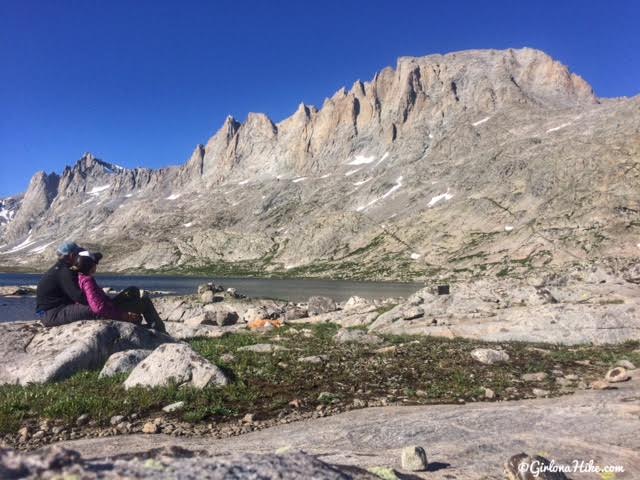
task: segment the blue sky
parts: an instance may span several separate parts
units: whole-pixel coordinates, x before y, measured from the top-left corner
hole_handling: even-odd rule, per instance
[[[622,0],[614,2],[592,1],[393,1],[190,1],[0,0],[0,198],[24,191],[35,170],[60,171],[88,150],[104,160],[129,167],[159,167],[184,163],[197,143],[205,143],[230,113],[242,122],[249,112],[265,112],[276,122],[292,114],[300,102],[318,105],[343,85],[349,87],[357,79],[368,80],[384,66],[394,66],[398,56],[441,53],[474,48],[503,48],[529,46],[545,51],[585,78],[601,97],[632,96],[640,93],[640,36],[637,24],[640,14],[640,1]]]

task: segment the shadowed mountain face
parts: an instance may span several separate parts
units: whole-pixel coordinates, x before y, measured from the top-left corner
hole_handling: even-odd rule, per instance
[[[293,275],[396,279],[424,278],[435,273],[462,275],[523,273],[536,268],[615,259],[615,264],[629,264],[640,254],[640,99],[598,99],[586,82],[540,51],[524,49],[500,51],[486,50],[400,59],[395,69],[385,68],[369,82],[356,82],[350,90],[341,89],[318,109],[302,104],[293,115],[276,125],[264,114],[250,114],[243,124],[229,117],[205,146],[199,145],[184,166],[158,170],[120,168],[87,155],[60,175],[37,173],[12,218],[0,226],[0,266],[40,269],[58,241],[69,238],[106,251],[105,268],[111,270],[194,271],[239,274],[284,273]]]

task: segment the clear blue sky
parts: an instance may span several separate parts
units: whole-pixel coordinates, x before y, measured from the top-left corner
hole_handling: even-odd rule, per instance
[[[243,122],[248,112],[265,112],[276,122],[290,115],[301,101],[318,105],[343,85],[349,87],[357,79],[367,80],[383,67],[395,64],[397,56],[442,53],[471,48],[504,48],[528,46],[544,50],[590,82],[600,97],[631,96],[640,93],[640,3],[634,0],[600,1],[418,1],[305,1],[186,1],[0,0],[0,198],[24,191],[35,170],[60,171],[88,150],[108,161],[125,166],[159,167],[184,163],[197,143],[205,143],[229,113]]]

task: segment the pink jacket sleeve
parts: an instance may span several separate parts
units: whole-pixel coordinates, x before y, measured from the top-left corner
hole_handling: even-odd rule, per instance
[[[117,308],[112,301],[97,284],[94,278],[91,276],[80,274],[78,276],[79,287],[85,295],[88,305],[93,313],[102,318],[106,319],[121,320],[125,320],[126,316],[126,313]]]

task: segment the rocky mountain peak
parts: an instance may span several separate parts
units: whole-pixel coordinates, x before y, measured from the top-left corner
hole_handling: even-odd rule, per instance
[[[527,48],[516,50],[510,49],[509,53],[515,61],[513,65],[513,78],[518,85],[526,85],[534,97],[541,97],[561,103],[597,103],[597,99],[591,86],[577,74],[571,73],[567,67],[540,50]]]
[[[251,129],[252,130],[266,136],[273,137],[277,134],[277,127],[273,122],[266,114],[250,112],[248,115],[246,123],[242,126],[243,130]]]
[[[317,110],[301,104],[293,115],[276,125],[265,114],[250,113],[245,123],[241,124],[231,117],[227,118],[223,126],[208,142],[203,161],[202,174],[214,182],[232,176],[245,177],[256,174],[259,169],[295,175],[329,167],[334,158],[347,157],[356,138],[383,146],[410,132],[428,125],[431,130],[466,111],[492,112],[499,109],[527,103],[541,108],[559,108],[584,103],[593,104],[597,101],[590,87],[578,76],[570,73],[567,68],[544,53],[533,49],[515,50],[474,50],[422,57],[399,57],[395,69],[388,67],[376,74],[371,82],[356,81],[348,92],[343,86]],[[264,155],[276,158],[277,165],[264,161]]]
[[[349,93],[353,94],[357,96],[365,96],[366,94],[365,89],[365,85],[360,80],[356,80],[353,85]]]
[[[43,171],[38,171],[32,178],[17,213],[13,219],[7,224],[7,228],[5,233],[6,239],[12,242],[24,237],[30,233],[32,228],[47,210],[58,193],[60,177],[55,173],[48,174]]]
[[[300,103],[298,107],[293,115],[287,119],[286,119],[279,123],[282,125],[289,123],[288,120],[292,120],[295,122],[300,122],[305,123],[311,119],[313,114],[317,113],[317,109],[313,106],[309,106],[304,103]]]
[[[203,144],[198,144],[195,148],[185,166],[185,169],[188,177],[198,177],[202,176],[203,172],[203,164],[206,150]]]
[[[223,158],[233,158],[237,141],[237,133],[243,125],[230,115],[225,120],[223,125],[209,141],[205,147],[205,152],[202,164],[202,176],[213,177],[214,181],[218,176],[218,162],[222,162]]]
[[[218,133],[224,133],[228,137],[232,137],[237,131],[241,127],[241,123],[236,120],[233,116],[229,115],[226,118],[224,123],[221,129]]]
[[[330,101],[334,101],[339,100],[347,96],[349,94],[344,86],[340,88],[339,88],[329,100]]]
[[[110,175],[119,173],[125,170],[125,168],[102,160],[96,157],[91,153],[85,153],[72,167],[66,167],[63,173],[63,178],[76,175],[80,175],[84,177],[95,175],[106,174]]]
[[[71,167],[66,167],[63,172],[59,185],[60,194],[65,197],[80,193],[96,188],[101,188],[112,183],[113,177],[118,175],[127,171],[127,169],[117,165],[106,162],[96,157],[90,153],[86,153]]]

